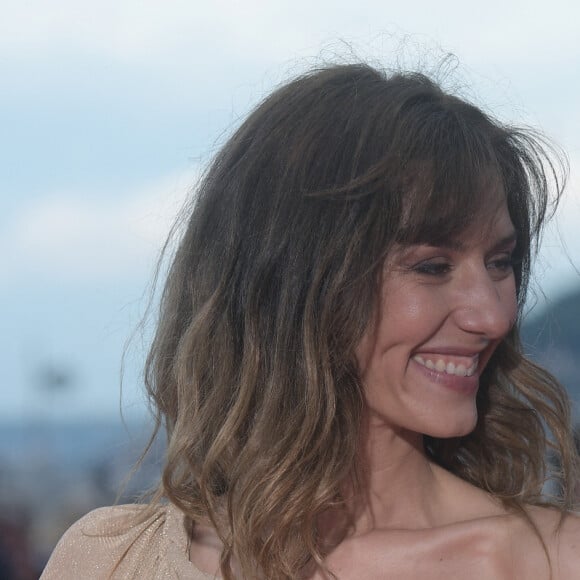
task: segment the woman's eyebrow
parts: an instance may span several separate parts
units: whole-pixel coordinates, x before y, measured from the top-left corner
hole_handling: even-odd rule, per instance
[[[452,251],[460,252],[466,249],[466,244],[462,241],[458,239],[448,239],[432,245],[432,246]],[[493,244],[491,251],[510,246],[516,243],[517,239],[517,233],[515,230],[511,230],[507,235],[503,236]]]
[[[500,239],[493,245],[492,250],[508,247],[516,244],[517,240],[517,233],[514,229],[509,234],[505,236]]]

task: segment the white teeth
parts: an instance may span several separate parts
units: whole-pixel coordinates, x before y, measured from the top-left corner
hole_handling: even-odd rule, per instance
[[[468,367],[464,364],[460,363],[456,365],[455,363],[451,362],[446,363],[443,359],[439,359],[435,362],[429,359],[425,359],[419,355],[415,355],[412,359],[431,370],[434,370],[441,373],[445,372],[447,374],[459,376],[463,377],[467,376],[469,377],[474,375],[478,365],[478,356],[474,357],[472,364]]]

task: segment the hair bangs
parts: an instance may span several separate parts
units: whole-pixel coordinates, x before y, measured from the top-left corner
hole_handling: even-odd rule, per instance
[[[399,244],[423,244],[440,245],[457,239],[468,229],[476,225],[489,223],[489,219],[499,208],[505,199],[501,177],[495,168],[489,168],[476,175],[463,172],[460,167],[458,172],[445,172],[430,179],[421,179],[406,196],[404,211],[404,217],[396,237]]]
[[[424,130],[426,135],[402,163],[403,171],[399,195],[403,196],[403,216],[396,237],[398,243],[407,244],[427,243],[437,245],[456,239],[477,220],[494,213],[505,198],[502,173],[493,142],[493,133],[497,130],[481,112],[477,111],[478,123],[473,123],[471,106],[462,104],[462,111],[447,109],[436,115],[431,114]]]

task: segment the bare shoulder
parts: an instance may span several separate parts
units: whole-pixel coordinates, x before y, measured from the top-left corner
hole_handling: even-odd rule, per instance
[[[549,552],[554,580],[573,580],[580,577],[580,514],[567,512],[563,514],[559,511],[552,508],[530,507],[527,511],[539,530]]]

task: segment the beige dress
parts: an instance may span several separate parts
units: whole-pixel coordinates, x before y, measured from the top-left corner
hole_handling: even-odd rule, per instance
[[[97,509],[76,522],[63,536],[56,547],[42,575],[40,580],[55,580],[154,579],[209,580],[215,577],[198,570],[189,560],[189,539],[187,519],[174,505],[160,506],[144,521],[134,522],[134,517],[143,506],[126,505]]]

